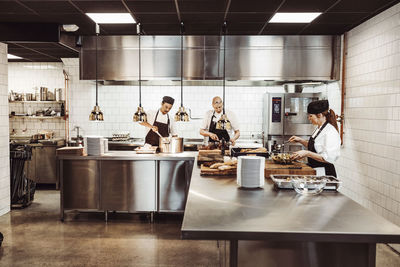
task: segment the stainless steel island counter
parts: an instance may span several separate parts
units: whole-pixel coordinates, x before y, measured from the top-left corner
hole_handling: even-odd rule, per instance
[[[66,210],[81,210],[104,211],[107,219],[107,211],[142,212],[150,212],[153,216],[153,212],[183,212],[185,205],[196,153],[188,152],[173,154],[160,153],[156,154],[137,154],[132,151],[112,151],[101,156],[80,156],[64,155],[58,156],[61,198],[60,204],[62,221]]]
[[[337,192],[324,192],[317,196],[302,196],[297,194],[292,190],[284,190],[278,191],[267,181],[264,189],[249,190],[239,189],[234,178],[208,177],[201,177],[199,169],[194,167],[182,228],[182,238],[187,239],[220,240],[230,240],[230,246],[229,261],[231,266],[321,266],[325,267],[336,266],[375,266],[375,243],[400,243],[400,228],[374,213],[361,206],[344,195]]]

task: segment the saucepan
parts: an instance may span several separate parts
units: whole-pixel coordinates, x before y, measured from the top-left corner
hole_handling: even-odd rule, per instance
[[[183,138],[179,137],[174,137],[176,136],[170,137],[162,137],[162,135],[159,139],[159,144],[160,152],[165,153],[180,153],[184,151]]]

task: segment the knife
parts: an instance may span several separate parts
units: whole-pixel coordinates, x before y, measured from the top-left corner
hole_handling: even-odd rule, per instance
[[[300,166],[293,166],[293,167],[279,168],[266,168],[269,169],[283,169],[281,170],[290,169],[302,169],[302,167]]]

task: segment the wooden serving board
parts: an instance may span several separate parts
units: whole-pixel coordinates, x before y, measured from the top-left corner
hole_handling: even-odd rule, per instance
[[[210,169],[212,168],[207,167],[202,164],[201,167],[200,171],[200,175],[205,176],[236,176],[237,170],[237,168],[236,167],[228,170]]]
[[[266,161],[264,173],[265,174],[265,178],[270,178],[271,173],[272,174],[281,174],[302,175],[315,175],[316,171],[309,166],[304,163],[298,162],[294,162],[291,164],[283,165],[274,163],[272,160],[268,159]],[[290,167],[301,167],[301,169],[290,169]]]

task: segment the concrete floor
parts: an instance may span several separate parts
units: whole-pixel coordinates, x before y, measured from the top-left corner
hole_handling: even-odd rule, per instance
[[[59,192],[52,190],[36,191],[34,203],[26,209],[16,210],[0,217],[0,231],[6,236],[1,249],[0,247],[0,266],[220,266],[222,260],[216,241],[192,241],[180,239],[181,216],[160,216],[153,225],[136,215],[124,214],[110,214],[108,223],[104,223],[102,214],[74,213],[69,213],[64,223],[59,221]],[[400,267],[400,256],[394,252],[386,245],[380,244],[377,248],[377,267]]]

